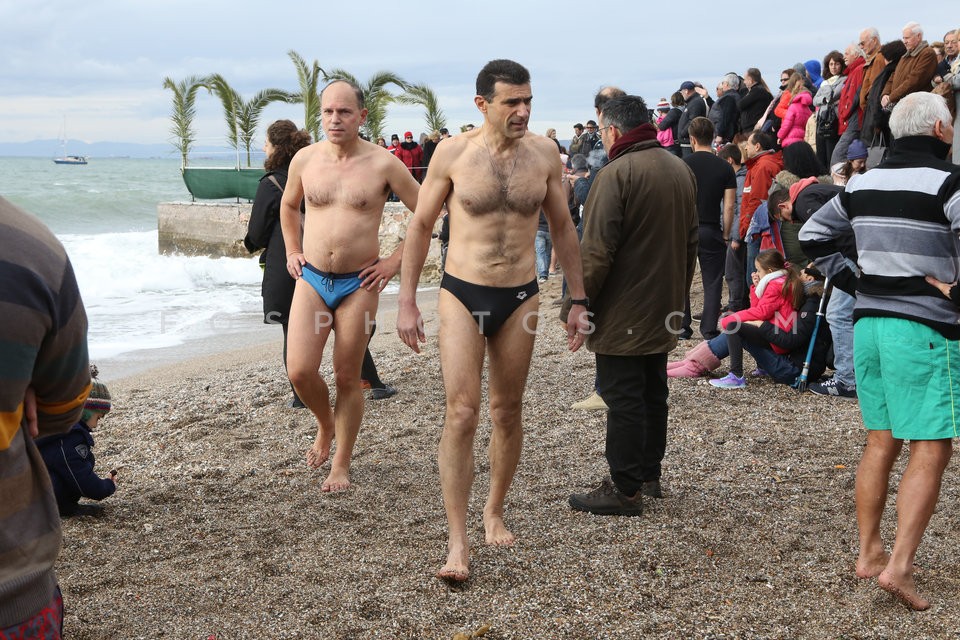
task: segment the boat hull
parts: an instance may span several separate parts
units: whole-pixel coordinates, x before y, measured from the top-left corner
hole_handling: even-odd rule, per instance
[[[87,158],[78,156],[69,156],[62,158],[56,158],[53,160],[55,164],[72,165],[87,165],[88,163]]]
[[[249,169],[188,167],[182,170],[184,182],[192,196],[196,199],[213,199],[242,198],[251,200],[255,198],[260,179],[264,174],[264,169]]]

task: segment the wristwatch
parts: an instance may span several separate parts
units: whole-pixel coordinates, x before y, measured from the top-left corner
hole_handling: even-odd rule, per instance
[[[571,299],[571,305],[580,305],[586,307],[584,308],[589,308],[590,304],[590,301],[588,297],[585,297],[581,299]]]

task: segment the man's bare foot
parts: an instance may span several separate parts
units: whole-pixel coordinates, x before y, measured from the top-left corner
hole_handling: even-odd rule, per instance
[[[439,579],[452,584],[461,584],[465,582],[469,579],[469,564],[468,549],[451,549],[448,553],[446,564],[434,575]]]
[[[484,515],[483,520],[485,532],[485,540],[488,545],[503,546],[509,546],[514,544],[516,537],[506,527],[501,516],[488,515]]]
[[[864,579],[876,577],[885,569],[889,561],[889,553],[884,551],[877,555],[868,554],[861,552],[857,560],[856,565],[855,572],[858,578]]]
[[[321,486],[321,491],[326,492],[340,492],[345,491],[351,486],[348,471],[337,469],[331,469],[331,472]]]
[[[315,441],[311,448],[306,453],[306,460],[309,467],[313,469],[318,469],[329,459],[334,433],[332,429],[328,432],[323,427],[319,427]]]
[[[913,610],[920,611],[927,610],[930,606],[930,602],[921,597],[917,591],[912,576],[908,576],[904,579],[898,579],[893,576],[891,572],[885,570],[878,576],[878,582],[879,586],[894,596],[909,608]]]

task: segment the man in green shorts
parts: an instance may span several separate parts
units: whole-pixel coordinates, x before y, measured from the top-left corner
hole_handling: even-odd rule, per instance
[[[861,578],[877,578],[880,586],[914,610],[926,610],[931,604],[918,593],[913,576],[915,555],[938,499],[942,476],[952,454],[952,441],[960,430],[960,322],[957,305],[942,294],[960,277],[957,234],[960,229],[960,168],[944,160],[953,137],[952,120],[943,98],[929,93],[914,93],[902,99],[891,113],[890,127],[897,144],[887,159],[876,168],[850,180],[846,189],[816,212],[800,231],[800,241],[810,257],[826,256],[838,250],[835,241],[853,228],[861,273],[854,312],[854,356],[859,401],[868,436],[856,477],[856,503],[860,545],[855,574]],[[879,527],[887,498],[890,471],[905,441],[909,440],[910,457],[898,489],[896,536],[891,554],[886,553]]]

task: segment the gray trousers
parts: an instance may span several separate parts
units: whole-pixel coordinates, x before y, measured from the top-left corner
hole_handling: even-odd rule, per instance
[[[848,127],[838,140],[833,152],[830,160],[831,166],[841,162],[846,162],[846,156],[849,145],[853,140],[860,137],[860,126],[859,117],[852,119]],[[828,171],[831,169],[827,167]]]

